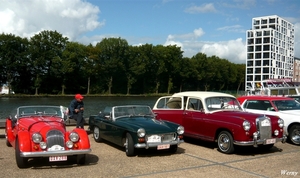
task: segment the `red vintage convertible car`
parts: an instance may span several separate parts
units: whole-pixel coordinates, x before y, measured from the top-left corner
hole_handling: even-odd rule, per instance
[[[277,116],[272,116],[260,114],[256,114],[243,111],[239,103],[235,97],[229,94],[214,92],[202,92],[197,91],[193,92],[185,92],[177,93],[171,96],[167,96],[159,98],[153,107],[153,111],[157,116],[158,119],[166,120],[180,124],[185,128],[184,136],[191,137],[208,141],[213,141],[217,142],[218,150],[223,153],[233,153],[235,149],[235,145],[261,147],[265,149],[270,149],[277,142],[284,142],[287,140],[283,129],[284,125],[284,121]]]
[[[11,146],[15,148],[15,155],[17,166],[20,168],[24,168],[28,167],[28,161],[30,158],[45,157],[49,157],[49,162],[62,161],[67,161],[69,156],[76,156],[78,164],[85,164],[85,155],[91,151],[88,135],[84,129],[74,129],[67,132],[64,121],[64,113],[67,108],[60,106],[22,106],[14,110],[10,116],[6,120],[6,126],[5,130],[6,136],[6,145]]]

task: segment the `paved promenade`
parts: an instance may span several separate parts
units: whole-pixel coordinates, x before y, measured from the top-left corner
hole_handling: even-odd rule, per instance
[[[39,178],[68,177],[83,177],[88,178],[103,177],[128,177],[163,178],[170,177],[174,178],[178,177],[191,178],[201,177],[206,178],[255,178],[262,177],[279,178],[300,177],[300,168],[299,164],[300,154],[300,147],[286,143],[278,143],[268,152],[252,148],[240,148],[236,153],[229,155],[223,154],[217,151],[216,144],[204,142],[192,139],[185,139],[186,142],[180,145],[176,154],[170,154],[166,151],[156,151],[150,150],[144,151],[140,151],[138,156],[134,157],[127,157],[123,149],[105,142],[101,143],[96,143],[93,139],[91,133],[89,136],[91,143],[92,152],[87,155],[87,165],[79,166],[70,162],[65,162],[57,164],[49,164],[47,159],[37,159],[28,161],[31,167],[26,169],[19,169],[15,162],[14,148],[5,146],[4,129],[0,129],[0,165],[2,169],[1,177],[5,178],[18,177],[35,177]],[[73,128],[70,125],[68,129]]]

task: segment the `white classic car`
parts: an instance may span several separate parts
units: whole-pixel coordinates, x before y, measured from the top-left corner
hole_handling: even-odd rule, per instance
[[[292,143],[296,145],[300,145],[300,103],[291,98],[279,96],[257,96],[253,95],[251,96],[242,96],[237,98],[244,110],[250,112],[254,113],[258,113],[268,115],[278,116],[284,120],[284,130],[285,132],[288,136],[288,140]]]

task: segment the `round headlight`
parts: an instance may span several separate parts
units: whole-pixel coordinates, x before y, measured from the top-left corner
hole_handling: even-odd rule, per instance
[[[282,119],[278,119],[278,126],[281,128],[285,127],[284,126],[284,120]]]
[[[250,122],[246,120],[243,122],[243,127],[245,131],[249,131],[251,127]]]
[[[74,144],[73,143],[72,141],[68,141],[67,140],[66,145],[70,150],[72,148]]]
[[[43,148],[43,150],[47,148],[47,144],[44,142],[40,142],[40,146],[42,150]]]
[[[139,128],[141,129],[138,129],[137,133],[138,137],[144,137],[145,135],[145,130],[143,128]]]
[[[179,126],[177,129],[177,133],[180,135],[182,135],[184,132],[184,127],[183,126]]]
[[[42,137],[39,133],[35,133],[32,135],[32,139],[34,143],[40,143],[42,141]]]
[[[69,136],[69,139],[73,142],[77,142],[79,139],[79,135],[75,132],[71,132]]]

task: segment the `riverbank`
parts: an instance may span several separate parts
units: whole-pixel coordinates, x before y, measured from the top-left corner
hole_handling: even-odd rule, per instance
[[[137,95],[133,94],[126,95],[128,94],[87,94],[89,95],[81,94],[85,97],[157,97],[169,95],[173,95],[172,94],[160,93],[158,94],[141,94]],[[0,99],[1,97],[12,98],[26,98],[28,97],[33,98],[50,97],[72,97],[75,95],[73,94],[58,95],[48,94],[33,95],[17,94],[2,94],[4,95],[0,95]]]

